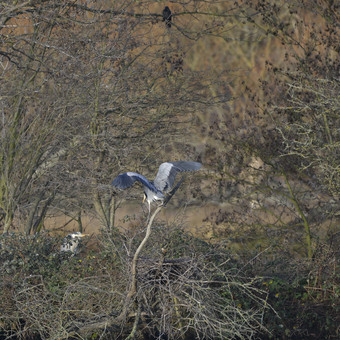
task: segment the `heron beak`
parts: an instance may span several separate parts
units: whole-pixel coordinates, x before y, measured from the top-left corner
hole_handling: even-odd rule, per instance
[[[144,192],[143,199],[142,203],[144,203],[146,199],[146,196]]]
[[[89,236],[89,234],[81,234],[78,236],[82,237]]]

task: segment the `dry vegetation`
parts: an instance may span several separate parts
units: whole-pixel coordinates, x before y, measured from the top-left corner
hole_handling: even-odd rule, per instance
[[[156,339],[227,339],[237,338],[336,339],[339,335],[339,264],[340,112],[339,93],[340,59],[339,4],[335,1],[190,1],[184,2],[52,1],[2,1],[0,7],[0,220],[0,338],[35,339],[89,338]],[[156,209],[148,227],[142,222],[125,232],[115,220],[116,208],[126,200],[136,198],[135,192],[115,193],[110,185],[115,174],[133,169],[147,175],[164,160],[200,160],[206,169],[183,185],[170,203],[179,209],[190,201],[198,206],[212,201],[220,207],[206,218],[213,231],[213,238],[207,242],[188,234],[179,220],[173,225],[163,225]],[[102,225],[95,247],[71,258],[59,254],[60,239],[43,232],[45,220],[62,214],[76,220],[81,230],[83,216],[94,216]],[[172,10],[171,29],[162,20],[162,10],[167,4]]]

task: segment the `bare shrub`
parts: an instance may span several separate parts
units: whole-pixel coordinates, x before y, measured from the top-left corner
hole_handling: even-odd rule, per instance
[[[6,309],[0,320],[3,329],[20,337],[36,335],[43,339],[60,339],[70,337],[80,338],[87,336],[118,337],[120,333],[125,336],[139,336],[179,338],[193,336],[203,339],[230,338],[250,338],[260,331],[264,331],[262,320],[267,307],[265,293],[259,289],[258,278],[248,278],[238,269],[238,265],[222,245],[213,245],[197,239],[187,234],[179,227],[155,225],[149,239],[138,258],[135,279],[136,290],[129,300],[125,299],[129,295],[132,279],[131,260],[142,239],[141,233],[130,239],[125,238],[122,233],[103,233],[99,251],[69,258],[60,257],[51,247],[40,267],[41,274],[37,273],[34,267],[27,267],[12,278],[9,286],[7,266],[3,265],[1,273],[2,285],[0,309]],[[36,254],[38,244],[44,244],[40,242],[20,242],[20,253],[25,253],[27,259]],[[122,311],[126,311],[122,319]]]

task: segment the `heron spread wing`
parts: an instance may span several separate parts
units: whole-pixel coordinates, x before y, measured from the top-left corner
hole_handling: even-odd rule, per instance
[[[151,183],[142,175],[137,173],[131,172],[127,172],[119,175],[113,180],[112,185],[117,188],[120,189],[125,189],[130,187],[137,181],[141,182],[141,183],[152,191],[154,192],[158,192],[157,188]]]
[[[199,170],[203,164],[197,162],[187,161],[176,161],[174,162],[166,162],[161,164],[159,168],[158,172],[154,181],[154,184],[157,189],[163,192],[167,192],[170,190],[174,183],[177,172],[192,171]]]

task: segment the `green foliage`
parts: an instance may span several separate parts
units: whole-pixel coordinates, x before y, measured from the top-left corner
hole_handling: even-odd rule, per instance
[[[330,339],[338,333],[339,311],[340,311],[338,300],[335,295],[328,298],[321,298],[320,294],[314,289],[309,289],[306,280],[291,283],[274,277],[262,283],[267,287],[269,294],[268,301],[276,312],[277,314],[266,315],[266,326],[275,334],[275,338],[281,338],[285,336],[289,338],[306,337],[310,339]],[[326,287],[320,287],[321,290]]]
[[[324,245],[317,250],[315,257],[311,260],[302,260],[298,261],[277,255],[278,260],[268,265],[262,266],[265,270],[264,275],[272,272],[272,275],[262,279],[261,286],[268,292],[268,302],[276,313],[266,313],[265,318],[265,324],[272,334],[270,338],[277,339],[285,338],[292,339],[304,338],[313,339],[329,339],[336,338],[339,334],[339,312],[340,310],[338,285],[340,277],[339,272],[339,260],[336,255],[336,251],[332,250],[329,246]],[[252,270],[258,268],[261,272],[260,264],[257,264]]]
[[[61,238],[52,238],[48,233],[36,234],[33,236],[29,236],[22,234],[11,233],[9,234],[4,234],[0,236],[0,270],[8,274],[35,275],[48,275],[56,266],[60,261],[57,255],[58,247],[60,247]]]

